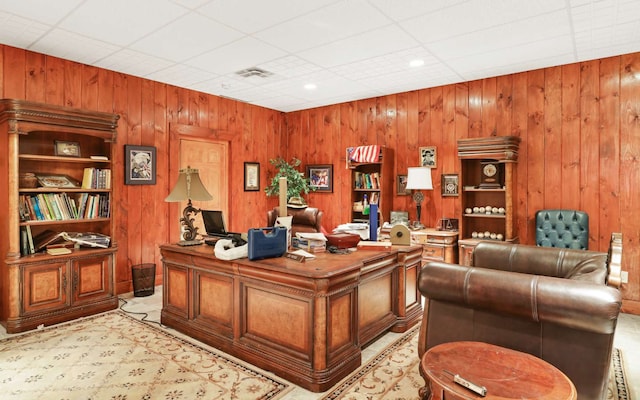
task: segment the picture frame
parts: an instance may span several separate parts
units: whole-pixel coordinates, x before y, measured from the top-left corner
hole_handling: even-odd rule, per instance
[[[390,223],[391,225],[402,224],[406,226],[410,225],[409,224],[409,216],[407,211],[391,211],[390,214]]]
[[[244,162],[244,191],[260,191],[260,164],[256,162]]]
[[[407,175],[397,175],[397,195],[402,196],[411,194],[411,190],[410,189],[406,189],[407,181]]]
[[[306,175],[309,179],[310,187],[316,191],[321,192],[333,192],[333,164],[315,164],[313,165],[306,165]]]
[[[54,153],[56,156],[71,157],[81,157],[80,144],[77,142],[66,141],[56,140],[54,143]]]
[[[126,144],[124,157],[125,163],[125,184],[130,185],[152,185],[156,183],[156,167],[157,163],[156,148],[152,146],[146,146],[130,145]]]
[[[441,174],[441,195],[444,197],[454,197],[459,195],[459,176],[456,174]]]
[[[76,188],[80,186],[80,183],[67,175],[57,174],[36,174],[36,177],[40,186],[47,188]]]
[[[437,150],[435,146],[429,146],[425,147],[419,147],[420,155],[420,166],[430,168],[437,168]]]

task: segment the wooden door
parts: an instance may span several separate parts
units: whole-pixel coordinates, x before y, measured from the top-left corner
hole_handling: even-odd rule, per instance
[[[211,201],[192,201],[193,206],[198,209],[217,210],[222,210],[224,216],[227,229],[229,229],[228,190],[228,181],[229,173],[228,169],[229,157],[229,142],[225,141],[186,139],[180,139],[180,169],[189,167],[198,169],[200,178],[204,186],[213,197]],[[198,232],[202,234],[205,232],[201,216],[197,216],[193,224],[198,227]],[[180,205],[182,210],[186,205],[186,202]]]

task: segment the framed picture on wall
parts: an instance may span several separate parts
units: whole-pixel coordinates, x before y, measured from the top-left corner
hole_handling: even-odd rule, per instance
[[[449,197],[458,196],[459,192],[459,178],[457,174],[442,174],[441,179],[441,195],[444,197]]]
[[[152,146],[125,145],[125,184],[130,185],[152,185],[156,183],[156,148]]]
[[[411,190],[410,189],[406,189],[407,181],[407,175],[398,175],[397,178],[397,195],[401,196],[402,195],[407,195],[411,194]]]
[[[435,146],[431,146],[427,147],[419,147],[420,155],[420,166],[430,168],[437,168],[437,154]]]
[[[259,191],[260,187],[260,164],[256,162],[244,162],[244,191]]]
[[[310,183],[310,187],[315,188],[316,191],[321,192],[333,192],[333,187],[332,183],[333,179],[333,168],[332,164],[321,164],[319,165],[307,165],[306,170],[306,174],[308,178]]]

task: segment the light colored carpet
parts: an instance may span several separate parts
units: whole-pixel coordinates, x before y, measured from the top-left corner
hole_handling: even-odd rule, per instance
[[[116,311],[0,340],[0,398],[5,399],[164,399],[168,400],[195,399],[281,399],[295,387],[287,382],[215,350],[190,342]],[[323,400],[334,399],[349,400],[363,399],[374,400],[409,400],[418,399],[418,390],[425,384],[418,371],[417,339],[418,327],[414,327],[331,389],[320,396]],[[621,351],[614,348],[607,400],[631,400],[626,385]]]
[[[417,352],[418,326],[414,328],[401,337],[382,351],[373,359],[346,378],[325,394],[322,400],[355,400],[359,399],[410,400],[419,399],[418,392],[425,382],[419,373],[419,360]],[[631,400],[626,384],[621,351],[615,348],[612,357],[612,366],[610,370],[610,375],[607,400]]]
[[[139,321],[121,312],[115,311],[5,339],[0,342],[0,398],[5,399],[162,399],[170,400],[215,399],[272,399],[291,389],[291,385],[274,377],[267,376],[231,359],[223,353],[216,353],[181,339],[153,326]]]

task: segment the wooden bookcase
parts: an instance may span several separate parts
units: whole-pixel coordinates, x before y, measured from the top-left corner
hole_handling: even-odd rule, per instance
[[[363,214],[362,209],[355,205],[362,202],[365,194],[368,196],[368,201],[371,202],[373,198],[378,205],[378,226],[381,226],[381,221],[390,221],[390,213],[392,205],[394,180],[393,176],[394,162],[392,149],[382,146],[377,161],[369,163],[363,163],[348,161],[348,165],[351,170],[351,208],[352,206],[351,218],[352,222],[365,221],[369,221],[369,216]]]
[[[0,186],[7,189],[0,196],[0,207],[5,211],[0,224],[0,320],[9,334],[19,332],[111,309],[117,308],[118,300],[115,292],[114,261],[116,252],[113,197],[116,185],[103,179],[104,188],[82,188],[84,169],[111,170],[115,143],[118,115],[87,111],[3,98],[0,102],[0,147],[2,154],[0,165]],[[31,254],[27,231],[33,238],[46,230],[56,232],[88,232],[109,236],[111,240],[108,248],[75,247],[66,255],[48,255],[46,249]],[[83,197],[95,205],[93,214],[78,213]],[[40,178],[38,182],[24,177],[26,173],[34,174]],[[47,209],[36,213],[35,204]],[[90,156],[101,156],[105,159],[95,159]]]
[[[483,240],[498,240],[516,243],[518,239],[514,220],[516,204],[515,200],[516,178],[515,169],[517,165],[520,138],[512,136],[501,137],[474,138],[458,140],[458,155],[461,161],[461,179],[462,215],[460,223],[459,258],[461,264],[470,265],[472,261],[472,255],[476,245]]]

